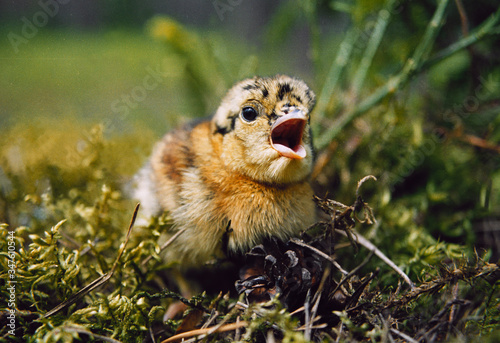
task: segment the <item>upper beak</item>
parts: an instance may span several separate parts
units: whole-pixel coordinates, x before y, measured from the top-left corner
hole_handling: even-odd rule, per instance
[[[296,109],[290,113],[280,117],[273,125],[271,129],[270,140],[272,147],[281,155],[293,159],[302,159],[306,157],[307,153],[302,141],[305,127],[307,124],[307,117],[303,111]]]

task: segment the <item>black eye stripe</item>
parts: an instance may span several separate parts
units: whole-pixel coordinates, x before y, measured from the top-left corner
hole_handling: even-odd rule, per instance
[[[234,115],[227,118],[230,120],[230,124],[228,127],[224,127],[217,125],[216,124],[216,129],[215,133],[218,133],[224,135],[234,130],[235,126],[235,122],[238,115]]]

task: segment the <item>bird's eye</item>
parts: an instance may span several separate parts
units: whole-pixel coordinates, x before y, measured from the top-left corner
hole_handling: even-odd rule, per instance
[[[255,108],[248,106],[249,107],[244,107],[241,112],[241,116],[243,120],[247,122],[251,122],[255,120],[257,118],[258,114],[258,113]]]

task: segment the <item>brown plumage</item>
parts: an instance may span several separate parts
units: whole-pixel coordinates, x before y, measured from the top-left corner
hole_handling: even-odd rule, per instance
[[[149,215],[168,210],[173,218],[175,230],[185,230],[167,250],[167,258],[172,258],[186,265],[200,264],[213,258],[223,256],[225,247],[229,252],[243,253],[266,238],[275,237],[284,240],[300,232],[315,221],[315,209],[312,190],[308,182],[313,160],[313,153],[309,123],[309,115],[314,105],[315,96],[303,81],[279,75],[271,78],[256,77],[239,82],[228,92],[211,121],[206,121],[189,128],[182,128],[167,134],[155,147],[149,164],[138,173],[136,195]]]

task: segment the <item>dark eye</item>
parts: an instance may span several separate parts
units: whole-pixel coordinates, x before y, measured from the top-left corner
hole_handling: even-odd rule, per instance
[[[244,107],[241,112],[241,117],[247,122],[251,122],[255,120],[257,118],[258,114],[256,110],[252,107],[248,106],[249,107]]]

